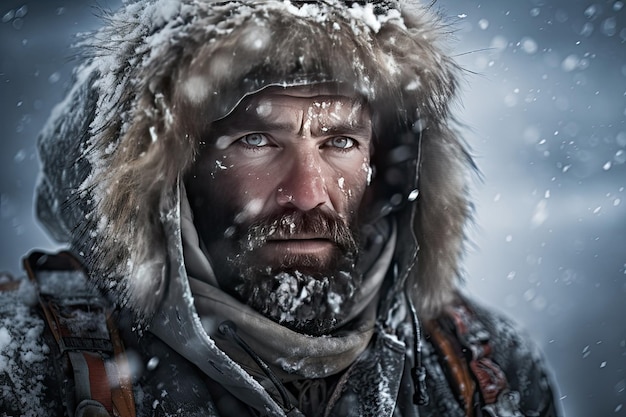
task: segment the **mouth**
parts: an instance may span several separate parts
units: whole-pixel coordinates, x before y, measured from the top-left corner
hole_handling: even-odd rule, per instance
[[[288,238],[276,238],[268,239],[265,244],[265,249],[277,255],[283,253],[286,255],[300,254],[315,255],[326,255],[335,249],[336,245],[333,241],[327,238],[317,237],[295,237],[291,236]]]

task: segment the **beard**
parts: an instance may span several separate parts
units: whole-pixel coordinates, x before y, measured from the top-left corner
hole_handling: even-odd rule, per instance
[[[238,254],[229,260],[237,277],[236,284],[232,288],[235,296],[266,317],[295,331],[312,335],[327,334],[340,325],[351,311],[356,293],[361,283],[362,277],[356,269],[358,250],[358,234],[352,229],[336,214],[320,209],[315,209],[307,212],[287,211],[260,220],[250,225],[242,236],[233,236],[238,243]],[[297,235],[313,235],[333,243],[332,253],[323,257],[311,254],[288,253],[272,261],[261,261],[258,253],[270,240],[287,238]]]

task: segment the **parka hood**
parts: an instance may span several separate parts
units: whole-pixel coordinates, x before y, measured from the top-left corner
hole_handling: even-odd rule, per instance
[[[412,1],[345,2],[341,1],[303,1],[217,2],[197,0],[159,0],[127,2],[120,11],[106,16],[104,27],[79,42],[84,59],[75,71],[75,81],[65,100],[55,108],[38,141],[43,170],[37,190],[37,215],[55,239],[69,243],[85,261],[96,283],[141,316],[150,316],[163,298],[171,272],[182,265],[172,265],[167,246],[172,239],[163,224],[178,211],[180,182],[193,164],[199,149],[209,136],[212,122],[225,116],[246,96],[271,86],[288,86],[328,83],[349,89],[364,98],[372,110],[375,140],[373,191],[377,198],[368,213],[374,218],[393,215],[398,226],[397,260],[401,279],[395,290],[406,287],[423,317],[436,316],[455,295],[465,224],[470,208],[467,196],[468,173],[472,170],[471,160],[452,126],[450,107],[457,86],[458,68],[439,43],[448,36],[443,22],[431,9]]]

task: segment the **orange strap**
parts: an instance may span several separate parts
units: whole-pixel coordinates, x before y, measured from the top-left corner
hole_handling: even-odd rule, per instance
[[[476,387],[469,370],[467,364],[462,355],[454,346],[456,345],[451,341],[451,336],[446,334],[435,321],[430,321],[424,324],[426,329],[432,338],[434,343],[441,351],[446,364],[454,381],[457,393],[465,409],[465,413],[467,417],[473,417],[474,413],[473,406],[473,399]]]
[[[112,320],[104,302],[96,293],[90,290],[87,284],[86,272],[75,258],[67,252],[56,254],[46,254],[39,252],[34,252],[24,259],[24,266],[31,280],[38,285],[40,303],[49,328],[57,342],[60,352],[72,371],[75,389],[75,405],[85,400],[98,401],[113,417],[135,417],[135,407],[128,363],[118,331]],[[76,273],[82,276],[83,281],[78,280],[78,284],[85,283],[76,291],[69,290],[58,292],[50,291],[44,272],[61,274],[66,273]]]
[[[471,352],[471,359],[469,362],[469,366],[478,384],[482,398],[485,404],[491,404],[496,403],[499,395],[506,390],[508,386],[508,382],[504,373],[497,363],[492,360],[492,347],[489,342],[488,333],[484,327],[477,319],[473,311],[466,304],[459,304],[446,310],[454,323],[456,331],[456,339]]]
[[[82,351],[67,351],[74,377],[76,405],[85,400],[93,400],[99,403],[111,414],[113,414],[113,407],[111,399],[111,389],[109,383],[109,376],[106,369],[104,358],[98,353]]]

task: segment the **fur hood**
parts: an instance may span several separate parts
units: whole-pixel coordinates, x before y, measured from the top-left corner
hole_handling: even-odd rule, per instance
[[[37,192],[37,213],[54,238],[71,244],[76,253],[83,257],[97,283],[141,315],[151,315],[166,285],[168,265],[164,219],[177,213],[179,182],[192,165],[199,147],[211,128],[211,122],[223,117],[245,96],[271,85],[296,85],[326,82],[343,83],[366,98],[374,114],[375,147],[373,183],[377,199],[371,210],[371,216],[396,216],[400,226],[397,256],[403,280],[423,317],[434,317],[455,296],[466,223],[470,207],[467,197],[468,174],[472,169],[471,160],[451,125],[450,107],[457,86],[458,68],[439,43],[448,36],[444,24],[430,9],[412,1],[343,2],[338,0],[310,1],[213,2],[206,0],[158,0],[129,2],[117,13],[105,16],[105,27],[80,41],[84,59],[75,71],[75,81],[65,100],[55,108],[38,141],[43,170]],[[418,263],[414,258],[419,244]]]

